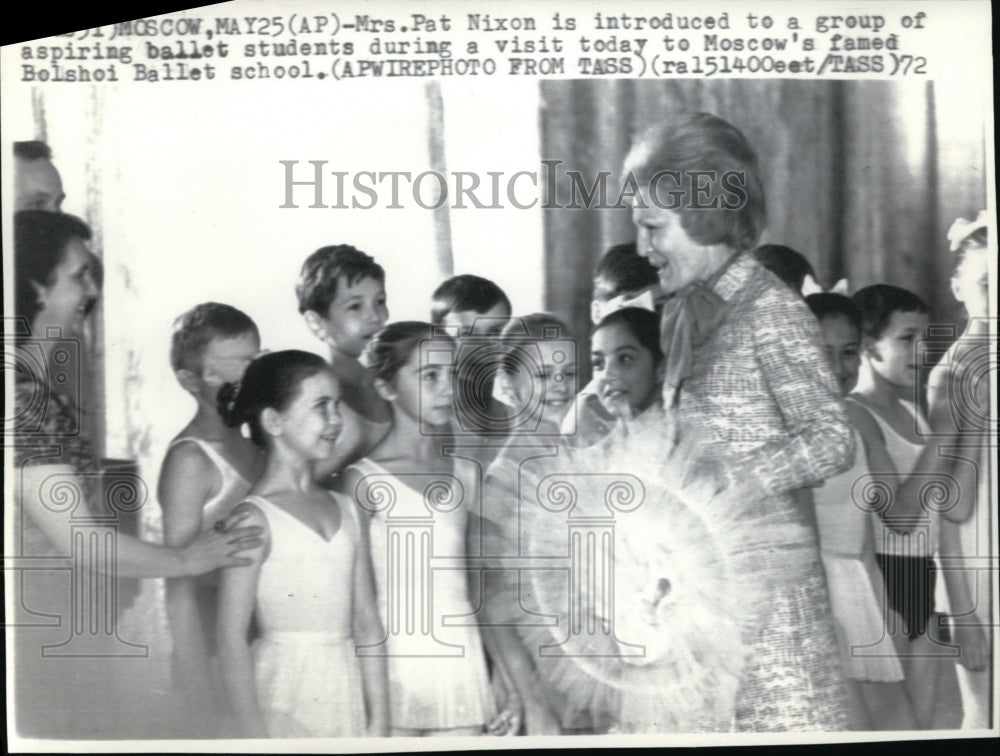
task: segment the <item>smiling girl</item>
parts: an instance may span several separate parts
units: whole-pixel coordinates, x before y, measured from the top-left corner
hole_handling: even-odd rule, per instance
[[[625,308],[606,316],[596,327],[592,336],[591,357],[594,378],[597,382],[598,397],[606,410],[626,423],[653,416],[654,421],[663,421],[660,401],[664,368],[663,357],[659,342],[659,325],[656,313],[640,308]]]
[[[384,658],[359,658],[356,648],[379,639],[381,628],[374,602],[366,536],[351,501],[320,488],[314,481],[313,464],[330,456],[341,429],[339,385],[322,357],[306,352],[291,350],[261,356],[250,365],[240,385],[220,394],[224,414],[232,425],[249,424],[252,441],[266,449],[265,471],[238,509],[265,531],[264,545],[255,551],[253,565],[221,572],[217,633],[223,680],[237,728],[243,737],[355,737],[385,734],[388,723]],[[254,614],[262,636],[249,648],[246,633]]]

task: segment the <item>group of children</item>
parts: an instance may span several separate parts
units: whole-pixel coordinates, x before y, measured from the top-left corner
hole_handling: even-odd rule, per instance
[[[433,292],[429,322],[388,322],[384,271],[370,256],[348,245],[320,248],[304,262],[296,289],[301,314],[330,357],[293,350],[263,353],[255,322],[237,309],[216,302],[199,305],[176,320],[170,359],[180,384],[198,403],[195,416],[171,443],[161,469],[159,494],[167,543],[178,544],[238,513],[265,532],[251,564],[200,578],[168,581],[167,607],[174,648],[174,681],[191,711],[192,733],[200,736],[309,737],[550,734],[607,731],[614,723],[568,723],[540,683],[532,656],[512,628],[482,620],[490,597],[489,578],[465,563],[471,534],[480,533],[495,507],[483,485],[526,436],[585,447],[662,423],[665,360],[657,310],[662,303],[656,270],[628,244],[610,248],[595,272],[589,384],[577,386],[579,352],[564,323],[546,312],[514,318],[509,300],[494,283],[472,275],[454,276]],[[934,728],[941,680],[954,671],[955,658],[933,653],[945,644],[934,621],[934,556],[973,513],[967,501],[940,515],[919,509],[919,475],[942,465],[913,398],[917,376],[914,347],[926,329],[928,308],[914,293],[878,284],[853,295],[813,294],[806,302],[820,323],[824,342],[860,441],[853,469],[811,491],[856,729]],[[955,281],[985,273],[984,222],[967,236]],[[891,487],[893,508],[874,514],[858,484],[866,475]],[[958,659],[969,670],[986,668],[990,659],[981,627],[962,631],[974,655]],[[770,248],[758,259],[787,280],[789,255]],[[972,319],[987,314],[981,312],[965,298]]]

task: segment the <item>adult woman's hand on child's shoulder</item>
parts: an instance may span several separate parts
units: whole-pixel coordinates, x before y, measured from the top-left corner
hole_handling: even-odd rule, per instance
[[[182,557],[185,563],[186,574],[199,575],[222,568],[248,566],[258,561],[253,551],[261,548],[265,543],[266,521],[257,508],[245,503],[239,506],[226,518],[217,522],[216,526],[195,536],[182,550]]]

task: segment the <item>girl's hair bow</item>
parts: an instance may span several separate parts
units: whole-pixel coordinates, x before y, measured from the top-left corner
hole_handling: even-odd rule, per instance
[[[980,211],[976,218],[970,221],[963,218],[956,219],[948,230],[947,237],[950,244],[950,251],[957,251],[965,240],[977,231],[988,227],[988,214],[986,209]]]
[[[653,287],[649,287],[638,293],[628,293],[617,296],[605,301],[593,300],[591,306],[591,316],[593,324],[596,325],[613,312],[630,307],[644,309],[655,312],[656,306]]]
[[[803,297],[814,294],[825,293],[833,293],[848,296],[849,287],[847,278],[839,279],[830,289],[823,289],[811,275],[807,274],[804,279],[802,284],[801,291]]]

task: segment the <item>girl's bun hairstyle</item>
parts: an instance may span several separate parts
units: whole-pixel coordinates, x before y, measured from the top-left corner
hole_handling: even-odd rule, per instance
[[[330,368],[328,364],[322,357],[313,353],[299,350],[286,350],[260,355],[248,367],[241,382],[223,384],[218,395],[218,410],[225,423],[233,428],[249,424],[252,443],[262,447],[266,447],[266,436],[260,422],[261,412],[266,408],[283,411],[295,400],[301,381]]]

